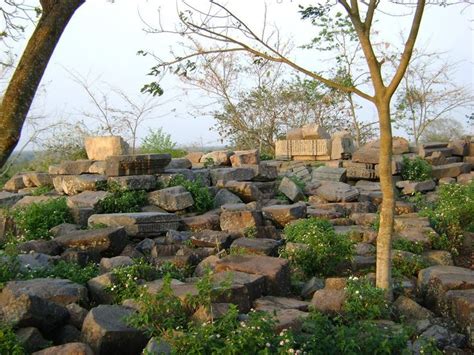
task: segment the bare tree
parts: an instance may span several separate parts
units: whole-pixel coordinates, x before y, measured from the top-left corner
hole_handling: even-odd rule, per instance
[[[129,141],[133,155],[136,150],[137,138],[139,129],[145,121],[163,117],[167,114],[158,114],[157,110],[170,102],[173,98],[165,100],[155,97],[149,96],[141,96],[135,99],[121,89],[106,83],[100,83],[97,79],[93,80],[89,80],[78,73],[70,70],[67,70],[71,77],[83,90],[89,100],[91,109],[81,110],[80,114],[88,120],[98,123],[98,134],[121,135]]]
[[[380,226],[377,241],[376,285],[386,290],[387,297],[391,297],[391,245],[393,230],[395,200],[391,167],[392,155],[392,132],[390,106],[392,98],[404,75],[410,61],[426,4],[426,0],[418,0],[415,5],[410,27],[406,32],[407,34],[402,52],[398,56],[398,64],[393,75],[385,79],[381,71],[385,61],[377,55],[371,36],[374,19],[381,2],[376,0],[360,2],[356,0],[338,0],[337,3],[348,16],[358,38],[370,76],[370,82],[373,92],[369,93],[351,85],[347,85],[326,77],[322,74],[304,67],[284,55],[277,47],[273,46],[275,33],[271,31],[264,25],[258,33],[247,24],[228,7],[216,1],[212,1],[208,10],[203,11],[184,1],[185,8],[179,12],[181,27],[176,30],[170,30],[160,27],[153,29],[157,33],[170,33],[186,38],[202,37],[211,44],[201,51],[188,53],[172,59],[159,62],[153,69],[155,73],[161,72],[163,68],[172,68],[178,72],[192,68],[194,58],[219,52],[249,52],[257,57],[285,64],[297,71],[334,89],[354,94],[372,103],[377,110],[380,130],[380,180],[383,197],[380,218]],[[308,6],[301,12],[304,19],[319,18],[322,10],[320,6]]]
[[[402,81],[402,85],[396,96],[394,118],[396,127],[404,129],[417,145],[427,129],[438,120],[444,121],[452,117],[458,109],[472,107],[474,100],[474,96],[468,87],[456,84],[453,79],[456,68],[456,64],[443,59],[439,53],[428,53],[424,51],[416,51]]]

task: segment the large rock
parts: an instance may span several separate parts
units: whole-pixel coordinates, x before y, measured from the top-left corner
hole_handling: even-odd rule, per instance
[[[339,314],[343,313],[343,309],[346,298],[346,293],[344,289],[325,288],[316,291],[313,295],[313,297],[311,301],[311,305],[317,310],[323,313],[330,314]]]
[[[439,179],[447,177],[456,177],[459,175],[470,172],[471,168],[470,164],[464,163],[453,163],[451,164],[433,166],[432,170],[432,174],[433,178]]]
[[[167,211],[171,212],[183,210],[194,205],[194,201],[191,193],[186,190],[183,186],[175,186],[151,192],[148,194],[148,198],[149,202]]]
[[[34,187],[51,186],[53,185],[51,176],[48,173],[34,172],[23,173],[23,182],[26,187]]]
[[[330,202],[348,202],[355,201],[359,198],[359,193],[358,189],[351,186],[345,183],[329,181],[325,181],[316,191],[317,195]]]
[[[147,190],[147,191],[155,189],[157,185],[157,181],[156,176],[152,175],[131,175],[127,176],[123,176],[109,177],[108,180],[109,183],[114,183],[118,184],[121,188],[129,190]]]
[[[302,126],[301,130],[302,136],[302,138],[306,140],[308,139],[312,140],[323,139],[330,139],[331,137],[323,127],[315,123],[310,123],[312,124],[307,124]]]
[[[193,164],[197,164],[199,163],[201,158],[204,154],[203,152],[188,152],[188,154],[184,157],[186,158]]]
[[[23,180],[23,176],[21,175],[16,175],[12,177],[4,184],[3,189],[7,191],[14,192],[15,192],[26,187]]]
[[[44,348],[50,345],[48,341],[44,339],[41,333],[37,328],[33,327],[22,328],[18,329],[15,333],[17,339],[23,347],[26,353],[30,354],[36,351]]]
[[[277,295],[285,295],[289,293],[290,289],[290,273],[288,261],[283,259],[265,256],[231,255],[217,261],[215,267],[217,272],[224,271],[236,271],[265,276],[267,293]]]
[[[121,354],[125,355],[134,354],[140,354],[145,347],[148,340],[141,331],[127,325],[126,318],[132,315],[133,311],[126,307],[115,305],[101,305],[91,309],[84,322],[82,329],[82,336],[85,342],[89,344],[96,354]]]
[[[234,238],[234,237],[231,233],[224,231],[208,231],[204,231],[196,232],[191,235],[190,239],[193,245],[200,247],[216,247],[220,249],[224,248],[225,249],[229,248]]]
[[[255,184],[251,182],[235,181],[229,181],[223,186],[227,189],[241,198],[245,202],[259,201],[262,197],[262,193]]]
[[[57,196],[52,196],[42,195],[40,196],[25,196],[20,200],[14,204],[13,208],[22,208],[28,206],[32,204],[36,204],[50,201],[59,197]]]
[[[293,202],[297,202],[302,201],[306,198],[303,192],[300,188],[295,182],[290,179],[286,177],[284,177],[281,182],[278,188],[278,190],[291,200]]]
[[[235,151],[234,154],[230,157],[231,165],[234,167],[239,167],[249,165],[258,165],[260,161],[259,150],[257,149],[253,149],[255,150]]]
[[[329,181],[342,182],[346,181],[346,169],[344,168],[334,168],[323,166],[312,170],[312,180],[321,181]]]
[[[128,144],[119,136],[98,136],[94,137],[86,137],[84,142],[87,155],[89,159],[94,160],[104,160],[110,156],[123,155],[128,154]]]
[[[467,156],[469,153],[469,144],[466,140],[460,139],[456,139],[449,142],[448,147],[452,150],[452,154],[454,155],[461,156]]]
[[[69,208],[95,208],[98,203],[106,197],[110,195],[110,193],[105,191],[84,191],[76,195],[70,196],[67,199],[67,204]]]
[[[69,234],[57,237],[53,240],[64,248],[71,248],[101,253],[104,256],[115,256],[121,253],[128,242],[127,234],[124,228],[113,226],[113,227],[88,230],[74,232]]]
[[[56,175],[76,175],[85,174],[89,173],[90,166],[96,161],[92,160],[76,160],[74,161],[62,161],[60,164],[51,166],[49,168],[49,174]]]
[[[407,195],[411,195],[417,192],[421,192],[423,193],[434,190],[436,186],[436,183],[432,180],[425,180],[427,181],[422,181],[418,182],[414,181],[400,181],[396,183],[397,187],[402,189],[402,194]]]
[[[210,173],[211,175],[212,185],[217,185],[219,181],[225,183],[229,181],[250,181],[255,177],[256,173],[254,169],[249,167],[235,167],[233,168],[225,168],[211,169]]]
[[[78,342],[67,343],[67,344],[49,347],[37,352],[33,353],[33,355],[94,355],[94,353],[90,346],[84,343]]]
[[[118,227],[123,226],[128,235],[142,237],[157,236],[169,230],[176,230],[179,228],[181,219],[176,215],[171,213],[155,212],[138,212],[134,213],[97,214],[90,216],[88,222],[89,226],[100,225],[105,225],[111,227]]]
[[[84,304],[88,302],[88,295],[86,287],[75,283],[67,279],[45,278],[38,278],[36,279],[21,281],[11,281],[6,284],[2,291],[0,298],[12,298],[19,297],[26,294],[32,297],[36,297],[65,306],[72,303],[80,303]]]
[[[147,175],[162,173],[171,160],[171,154],[141,154],[137,155],[119,155],[106,157],[106,175],[110,177],[113,176]]]
[[[226,189],[219,189],[214,198],[214,207],[217,208],[227,204],[236,204],[244,202],[239,198],[239,197],[228,190]]]
[[[307,209],[306,205],[303,203],[296,203],[298,204],[286,205],[276,205],[264,207],[262,210],[264,217],[272,221],[279,227],[283,228],[284,226],[292,221],[306,217]]]
[[[220,226],[222,230],[233,231],[239,231],[244,229],[258,226],[263,225],[263,220],[261,212],[257,211],[241,210],[236,211],[223,211],[220,216]]]
[[[219,224],[220,222],[218,214],[210,213],[206,213],[206,214],[194,216],[184,217],[182,221],[185,230],[189,230],[195,232],[206,230],[219,230]]]
[[[340,132],[336,132],[333,136],[331,148],[331,160],[337,160],[342,159],[352,155],[355,150],[354,142],[350,134],[346,131],[342,131]]]
[[[379,164],[380,150],[380,140],[376,140],[365,145],[354,152],[351,159],[355,162],[375,164]],[[407,140],[403,138],[399,137],[394,137],[392,145],[392,153],[395,155],[407,153],[409,152],[409,144]]]
[[[200,159],[200,163],[207,164],[209,164],[219,166],[230,166],[230,157],[233,153],[229,151],[214,151],[209,153],[202,155]]]
[[[467,290],[458,290],[448,291],[446,294],[446,299],[448,315],[452,317],[460,329],[464,331],[468,337],[469,345],[472,349],[474,346],[474,289]]]
[[[256,181],[272,181],[277,179],[278,175],[278,170],[276,166],[269,165],[269,164],[264,162],[252,167],[255,172],[255,177],[251,180]]]
[[[74,195],[84,191],[95,191],[99,189],[107,180],[105,176],[100,175],[88,174],[81,175],[60,175],[53,177],[53,184],[56,191],[60,193],[64,193],[68,195]]]
[[[0,191],[0,208],[8,208],[12,206],[24,197],[24,195],[10,192],[6,191]]]
[[[278,248],[281,244],[280,242],[273,239],[263,238],[250,238],[242,237],[244,238],[239,238],[234,241],[231,246],[231,249],[244,250],[249,253],[254,254],[273,256],[276,256]]]
[[[168,163],[167,169],[191,169],[192,167],[192,163],[189,159],[185,157],[186,158],[173,158],[169,164]]]

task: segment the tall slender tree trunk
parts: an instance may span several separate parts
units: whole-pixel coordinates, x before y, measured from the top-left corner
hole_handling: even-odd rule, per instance
[[[3,97],[0,107],[0,169],[4,165],[16,146],[20,138],[22,128],[34,97],[49,61],[62,34],[74,12],[83,4],[85,0],[40,0],[42,8],[42,14],[34,32],[31,37],[25,49],[18,65],[11,79]]]
[[[386,290],[388,299],[392,297],[391,286],[391,249],[394,220],[395,199],[392,174],[392,129],[390,119],[390,99],[385,97],[376,97],[376,107],[379,115],[380,133],[380,152],[379,165],[380,183],[383,196],[380,215],[380,225],[377,238],[376,282],[377,287],[382,288]]]

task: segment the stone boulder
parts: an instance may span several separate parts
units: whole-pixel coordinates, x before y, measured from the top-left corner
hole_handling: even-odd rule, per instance
[[[24,196],[23,194],[19,194],[6,191],[0,191],[0,208],[8,208],[12,206],[17,202],[23,198]]]
[[[156,176],[152,175],[128,175],[130,176],[125,176],[109,177],[107,181],[110,183],[114,183],[124,189],[131,190],[144,190],[149,191],[155,189],[157,185],[157,181]]]
[[[192,167],[192,163],[188,158],[184,157],[185,158],[173,158],[169,164],[168,163],[167,169],[191,169]]]
[[[193,164],[197,164],[199,163],[201,158],[204,154],[203,152],[188,152],[188,154],[184,157],[187,159]]]
[[[54,238],[54,241],[64,248],[70,248],[89,251],[93,252],[97,252],[104,256],[115,256],[121,253],[127,244],[128,242],[128,237],[124,227],[110,227],[108,228],[104,228],[78,231]]]
[[[306,204],[302,203],[296,203],[298,204],[286,205],[276,205],[264,207],[262,210],[264,217],[275,223],[278,227],[282,228],[286,225],[292,221],[307,217],[306,216],[307,210]]]
[[[101,201],[105,198],[111,194],[106,191],[84,191],[76,195],[70,196],[67,199],[67,204],[69,208],[74,208],[78,209],[83,208],[95,208],[98,204]]]
[[[229,204],[234,204],[243,203],[243,202],[239,197],[228,190],[226,189],[219,189],[214,198],[214,206],[215,208],[219,208],[224,205]]]
[[[231,249],[244,250],[249,253],[253,254],[273,256],[277,256],[277,252],[281,242],[273,239],[263,238],[245,238],[239,238],[234,241],[231,246]]]
[[[262,197],[262,193],[255,184],[251,182],[235,181],[229,181],[223,186],[228,190],[240,197],[246,203],[254,201],[259,201]]]
[[[284,177],[281,182],[278,188],[278,190],[291,200],[293,202],[297,202],[302,201],[305,199],[305,195],[301,189],[295,182],[290,179],[286,177]]]
[[[355,201],[359,198],[359,193],[358,189],[351,186],[345,183],[339,182],[328,181],[324,181],[320,187],[316,190],[316,194],[326,200],[330,202],[348,202]]]
[[[235,151],[234,153],[230,158],[231,163],[232,167],[239,167],[249,165],[258,165],[260,162],[259,150],[257,149],[253,149],[255,150]]]
[[[426,192],[434,190],[436,187],[436,183],[432,180],[428,180],[424,181],[398,181],[395,186],[401,189],[402,189],[402,194],[407,195],[411,195],[417,192],[419,192],[426,193]]]
[[[53,183],[55,190],[59,193],[63,193],[69,195],[74,195],[84,191],[95,191],[103,184],[107,181],[106,177],[101,175],[87,174],[81,175],[60,175],[53,177]]]
[[[145,347],[148,340],[146,336],[140,331],[127,325],[126,320],[134,311],[128,308],[117,305],[101,305],[91,309],[84,321],[82,329],[82,337],[86,343],[90,345],[95,354],[115,354],[119,355],[140,354]]]
[[[152,175],[162,173],[171,160],[171,154],[138,154],[136,155],[120,155],[110,156],[106,158],[106,175],[109,177],[113,176],[148,175]]]
[[[334,168],[323,166],[312,170],[312,180],[319,181],[326,181],[345,182],[346,180],[346,171],[348,171],[344,168]]]
[[[220,182],[225,183],[229,181],[250,181],[255,177],[256,173],[254,169],[249,167],[235,167],[233,168],[223,168],[211,169],[210,173],[211,175],[212,184],[216,185]]]
[[[86,137],[84,143],[87,155],[89,159],[94,160],[104,160],[110,156],[120,155],[124,155],[128,154],[129,147],[122,137],[118,136],[98,136],[92,137]]]
[[[209,153],[202,155],[199,161],[199,162],[204,164],[209,163],[213,165],[220,166],[229,166],[231,165],[230,161],[230,157],[233,153],[229,151],[214,151]]]
[[[240,231],[249,228],[263,225],[263,220],[262,213],[258,211],[244,210],[239,210],[235,211],[223,211],[220,216],[220,228],[225,231]]]
[[[14,192],[15,192],[26,187],[23,180],[23,176],[21,175],[16,175],[12,177],[4,184],[3,189],[7,191]]]
[[[49,347],[39,351],[32,354],[35,355],[94,355],[94,353],[90,347],[90,346],[84,343],[78,342],[67,343],[67,344]]]
[[[302,126],[301,129],[302,138],[306,140],[307,140],[330,139],[331,137],[323,127],[315,123],[310,123],[312,124],[307,124]]]
[[[179,211],[183,210],[194,205],[194,201],[191,193],[186,190],[183,186],[175,186],[151,192],[148,195],[149,202],[165,210],[170,212]]]
[[[465,173],[469,173],[471,169],[471,164],[463,163],[456,163],[434,166],[432,168],[432,174],[433,178],[438,179],[449,177],[456,177],[460,175]]]
[[[29,173],[24,173],[22,176],[25,187],[34,187],[51,186],[53,185],[51,176],[47,173],[35,172],[27,172]]]

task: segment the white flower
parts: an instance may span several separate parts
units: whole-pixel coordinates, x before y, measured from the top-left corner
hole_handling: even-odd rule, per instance
[[[267,342],[266,344],[265,344],[267,348],[270,348],[271,346],[271,344]]]
[[[282,346],[285,344],[283,340],[279,342],[279,345]]]

